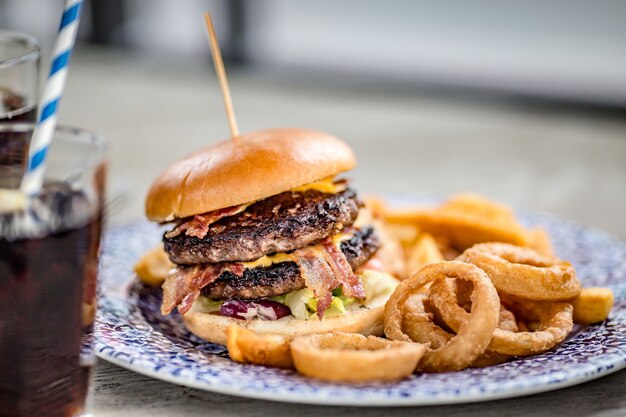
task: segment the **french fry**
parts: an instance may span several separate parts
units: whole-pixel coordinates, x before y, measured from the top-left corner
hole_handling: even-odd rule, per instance
[[[578,297],[571,301],[574,308],[573,316],[575,323],[588,324],[598,323],[606,320],[614,304],[614,296],[612,290],[608,288],[596,287],[582,289]]]
[[[400,279],[404,278],[405,269],[405,261],[403,245],[389,232],[387,224],[379,220],[374,220],[373,223],[378,233],[382,246],[377,252],[375,258],[381,262],[387,272],[388,272]]]
[[[432,262],[436,262],[444,260],[443,256],[436,241],[435,240],[432,235],[425,233],[420,234],[415,243],[407,252],[406,271],[406,275],[408,276],[422,266]]]
[[[440,207],[440,210],[449,211],[456,211],[492,219],[498,219],[501,221],[506,221],[515,222],[514,214],[507,206],[494,202],[476,194],[468,193],[460,193],[452,197]]]
[[[249,330],[233,325],[227,327],[227,347],[230,358],[234,361],[274,367],[292,369],[294,366],[290,348],[290,339],[284,336],[267,334],[259,334]]]
[[[169,259],[161,244],[160,245],[144,254],[135,265],[134,271],[142,282],[153,287],[158,287],[163,283],[169,272],[175,266]]]
[[[555,257],[555,255],[551,241],[549,236],[546,230],[542,228],[539,227],[529,230],[528,235],[530,244],[529,247],[533,249],[543,256],[551,257]]]
[[[455,259],[462,253],[456,249],[452,247],[449,241],[446,237],[440,236],[433,236],[436,242],[443,257],[446,261]]]
[[[417,238],[419,234],[419,229],[414,225],[408,224],[394,223],[386,222],[386,228],[390,236],[399,242],[406,249],[413,245]]]
[[[388,209],[386,201],[382,197],[375,195],[367,195],[364,199],[366,209],[368,209],[373,217],[379,219],[384,217],[386,212]]]

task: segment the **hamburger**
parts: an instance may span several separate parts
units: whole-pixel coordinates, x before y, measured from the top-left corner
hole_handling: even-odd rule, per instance
[[[146,200],[146,214],[151,221],[168,224],[168,228],[163,237],[163,247],[174,266],[163,283],[162,315],[169,314],[177,308],[189,330],[200,337],[213,343],[226,344],[226,329],[233,323],[258,332],[291,336],[337,330],[366,334],[382,334],[383,307],[398,282],[375,259],[382,242],[361,201],[347,180],[336,177],[357,164],[352,150],[336,137],[314,130],[284,128],[252,132],[208,146],[170,166],[152,184]]]

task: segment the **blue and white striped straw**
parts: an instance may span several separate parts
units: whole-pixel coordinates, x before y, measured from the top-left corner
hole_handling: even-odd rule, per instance
[[[61,20],[52,57],[50,72],[45,86],[40,104],[38,123],[32,137],[29,152],[28,166],[21,185],[22,191],[30,195],[37,193],[42,186],[45,168],[46,156],[54,134],[57,118],[59,102],[63,93],[67,76],[70,56],[76,40],[83,0],[66,0],[65,8]]]

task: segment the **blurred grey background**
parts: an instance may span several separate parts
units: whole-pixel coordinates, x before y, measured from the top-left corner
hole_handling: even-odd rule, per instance
[[[457,2],[443,1],[305,0],[87,0],[61,111],[61,122],[93,129],[111,141],[111,198],[121,201],[111,222],[116,223],[142,217],[142,200],[151,181],[166,165],[192,150],[229,136],[222,101],[212,64],[201,12],[212,11],[223,52],[241,132],[277,126],[302,126],[328,131],[348,141],[358,154],[359,168],[351,174],[363,192],[383,192],[401,196],[425,194],[441,197],[463,190],[474,191],[522,208],[546,211],[604,229],[626,240],[626,222],[623,215],[626,204],[626,2],[563,0],[543,1]],[[63,0],[0,0],[0,27],[33,33],[42,43],[45,59],[50,54]]]
[[[185,1],[163,0],[87,0],[81,32],[81,41],[119,46],[131,50],[164,54],[179,60],[206,55],[207,47],[203,28],[198,19],[201,12],[209,10],[215,15],[225,57],[242,66],[328,77],[357,77],[360,82],[385,82],[415,89],[420,87],[459,88],[465,91],[500,93],[626,108],[626,2],[601,0],[593,2],[578,0],[526,1],[493,1],[479,0],[467,2],[399,0],[384,2],[372,0],[317,1],[263,0]],[[58,12],[63,0],[1,0],[0,5],[0,25],[34,33],[47,46],[51,44]]]

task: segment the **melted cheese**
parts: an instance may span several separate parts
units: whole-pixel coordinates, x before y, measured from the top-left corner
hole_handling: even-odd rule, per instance
[[[347,240],[351,239],[354,235],[353,233],[339,233],[335,235],[332,238],[333,243],[338,247],[339,247],[340,243]]]
[[[347,183],[334,183],[332,177],[328,177],[318,181],[308,184],[299,187],[293,188],[289,191],[296,192],[303,192],[309,190],[314,190],[329,194],[335,194],[344,191],[347,187]]]
[[[241,262],[244,268],[248,269],[252,269],[258,267],[268,267],[274,264],[293,261],[293,256],[289,254],[285,253],[277,253],[272,255],[265,255],[254,261],[246,262]],[[339,246],[341,242],[352,238],[353,234],[349,233],[338,233],[332,237],[333,244]]]
[[[250,269],[258,267],[267,267],[273,264],[285,262],[293,261],[293,257],[289,254],[283,253],[279,253],[272,255],[266,255],[254,261],[246,262],[241,262],[245,269]]]

